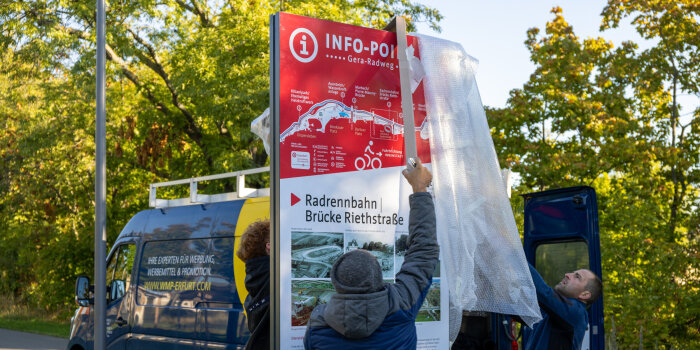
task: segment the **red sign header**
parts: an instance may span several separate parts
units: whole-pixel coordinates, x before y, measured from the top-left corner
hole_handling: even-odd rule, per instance
[[[403,120],[395,33],[280,13],[280,66],[285,68],[280,73],[280,174],[284,178],[384,168],[404,165]],[[426,163],[430,161],[427,133],[423,128],[426,117],[422,83],[413,94],[418,156]],[[407,46],[419,57],[417,40],[409,36]]]

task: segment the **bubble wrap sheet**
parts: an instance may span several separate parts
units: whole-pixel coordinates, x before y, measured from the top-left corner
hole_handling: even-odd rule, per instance
[[[461,322],[462,310],[493,312],[520,316],[530,326],[541,319],[535,291],[501,174],[500,168],[474,75],[478,62],[467,54],[460,44],[419,34],[412,34],[418,36],[422,64],[425,74],[423,80],[429,126],[427,130],[430,139],[438,237],[450,293],[450,337],[452,341],[456,338]]]
[[[270,108],[268,107],[261,115],[251,122],[251,131],[260,138],[262,139],[265,151],[269,155],[271,154],[270,151],[271,136],[270,132],[271,128],[270,121]]]

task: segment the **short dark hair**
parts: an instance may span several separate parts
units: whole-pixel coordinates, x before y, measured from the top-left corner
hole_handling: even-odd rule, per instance
[[[590,292],[591,296],[587,301],[587,305],[591,305],[599,298],[602,293],[602,281],[593,271],[587,270],[592,274],[593,278],[590,278],[587,282],[585,289]]]
[[[247,227],[240,239],[239,247],[236,255],[244,262],[250,259],[267,255],[266,246],[267,242],[269,242],[270,232],[270,223],[269,219],[254,222]]]

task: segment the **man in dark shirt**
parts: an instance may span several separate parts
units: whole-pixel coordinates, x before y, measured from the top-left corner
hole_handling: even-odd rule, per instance
[[[523,348],[527,350],[542,350],[547,349],[551,350],[570,349],[577,350],[581,349],[584,336],[589,323],[587,311],[587,307],[595,302],[601,294],[602,288],[602,282],[591,270],[583,269],[565,274],[564,278],[553,288],[548,286],[534,267],[529,266],[536,290],[538,302],[540,306],[543,319],[531,328],[526,327],[524,331],[527,341]]]

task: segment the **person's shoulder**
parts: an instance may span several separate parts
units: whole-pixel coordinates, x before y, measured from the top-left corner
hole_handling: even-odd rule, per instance
[[[389,315],[394,313],[400,309],[405,308],[403,309],[408,309],[413,306],[408,303],[401,303],[402,299],[401,295],[398,290],[397,283],[385,283],[385,288],[387,291],[387,300],[388,310],[387,314]]]
[[[261,256],[249,259],[245,262],[245,266],[246,274],[254,273],[255,274],[266,271],[269,271],[270,261],[270,256]]]
[[[268,264],[269,266],[270,256],[268,255],[264,255],[262,256],[254,257],[249,259],[244,263],[247,265],[261,265]]]
[[[579,314],[583,315],[587,315],[587,307],[588,307],[584,302],[574,299],[575,300],[574,303],[576,306],[576,310]]]
[[[315,307],[312,312],[309,319],[307,326],[310,327],[323,327],[328,326],[324,315],[327,304],[322,304]]]
[[[566,300],[569,311],[569,314],[579,322],[587,322],[588,315],[587,308],[586,304],[576,299],[572,298],[565,297],[561,296]]]
[[[574,327],[579,329],[579,331],[585,331],[585,329],[588,325],[589,322],[588,315],[587,305],[584,303],[576,300],[576,309],[574,313]]]

